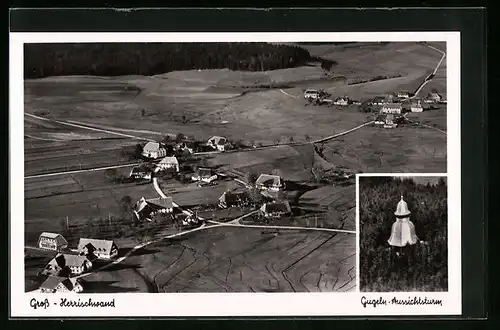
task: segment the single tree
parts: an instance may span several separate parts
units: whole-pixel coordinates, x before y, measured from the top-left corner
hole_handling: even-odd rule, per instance
[[[247,172],[247,180],[248,184],[253,185],[254,185],[257,179],[257,175],[253,172],[249,172],[248,174]]]
[[[293,136],[289,136],[289,141],[290,143],[294,143],[294,137]]]
[[[311,139],[311,137],[307,134],[306,133],[304,137],[305,141],[310,141]]]
[[[144,117],[146,112],[145,109],[141,109],[141,117]]]

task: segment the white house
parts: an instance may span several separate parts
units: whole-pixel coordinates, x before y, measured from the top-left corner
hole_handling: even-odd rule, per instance
[[[59,251],[67,248],[68,247],[68,243],[65,238],[61,235],[56,233],[43,232],[40,236],[38,242],[38,247],[42,249],[52,250],[55,251]]]
[[[276,201],[278,202],[267,203],[263,204],[260,209],[260,210],[265,217],[280,217],[291,213],[291,209],[289,204],[288,201]]]
[[[173,212],[173,201],[172,197],[146,199],[142,196],[137,203],[133,211],[138,220],[143,220],[152,221],[152,216],[159,214],[168,214]]]
[[[256,181],[255,185],[258,189],[265,190],[275,191],[276,192],[282,190],[284,187],[281,177],[276,175],[261,174],[257,180]]]
[[[406,99],[410,97],[410,93],[406,91],[401,91],[399,92],[398,92],[397,96],[398,98],[402,98]]]
[[[94,239],[84,238],[80,238],[78,246],[78,250],[80,254],[87,256],[92,255],[100,259],[110,260],[118,255],[118,248],[114,241],[108,240]]]
[[[135,166],[137,167],[133,167],[129,175],[130,178],[135,179],[141,179],[150,180],[152,176],[151,168],[150,170],[148,167],[142,166]]]
[[[419,99],[416,103],[412,103],[410,108],[411,112],[423,112],[423,108],[421,104],[421,102]]]
[[[318,90],[314,90],[310,89],[304,92],[304,98],[308,100],[312,100],[317,99],[320,97],[320,94]]]
[[[217,136],[213,136],[208,140],[207,144],[212,147],[212,148],[222,152],[226,150],[228,145],[228,141],[225,137]]]
[[[161,145],[160,143],[156,142],[149,142],[143,147],[142,156],[143,156],[147,158],[156,159],[167,156],[166,155],[166,148]]]
[[[348,105],[350,101],[348,97],[344,96],[345,97],[339,97],[335,99],[333,103],[336,105],[348,106],[346,105]]]
[[[200,181],[209,183],[217,179],[218,178],[216,174],[213,173],[212,169],[208,168],[199,168],[196,174],[192,176],[192,180],[195,181]]]
[[[397,114],[401,114],[402,110],[402,105],[399,103],[387,103],[382,106],[381,112],[384,113]]]
[[[55,276],[48,276],[46,280],[43,282],[39,288],[40,293],[71,293],[69,292],[77,293],[82,292],[83,288],[80,282],[77,278],[71,278]]]
[[[155,171],[170,170],[172,170],[176,172],[179,172],[179,163],[176,157],[172,156],[169,156],[165,157],[158,163],[156,168]]]
[[[439,93],[433,92],[431,93],[430,93],[428,98],[433,102],[434,102],[438,103],[442,101],[443,98]]]

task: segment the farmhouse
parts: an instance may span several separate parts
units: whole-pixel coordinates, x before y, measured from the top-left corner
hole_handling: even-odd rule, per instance
[[[43,232],[40,236],[38,242],[38,247],[44,249],[56,251],[59,251],[67,248],[68,247],[68,243],[65,238],[61,235],[56,233]]]
[[[416,103],[412,103],[410,107],[410,111],[413,112],[423,112],[423,108],[421,104],[421,102],[419,99]]]
[[[402,110],[402,105],[399,103],[388,103],[384,105],[383,106],[381,110],[382,113],[399,114],[401,114]]]
[[[158,164],[155,170],[156,171],[158,171],[171,170],[175,172],[179,172],[179,163],[176,157],[170,157],[166,156],[168,157],[163,158]]]
[[[78,279],[74,278],[61,277],[57,276],[48,276],[46,280],[43,282],[39,288],[40,293],[67,293],[71,292],[78,293],[84,290],[81,284]]]
[[[212,169],[208,168],[199,168],[195,175],[192,176],[192,180],[195,181],[200,181],[209,183],[217,179],[217,175],[215,173],[214,174]]]
[[[51,270],[60,271],[66,268],[70,271],[71,274],[76,275],[80,274],[86,271],[91,269],[93,263],[85,256],[78,255],[72,254],[59,254],[50,261],[46,269]]]
[[[304,92],[304,98],[310,100],[314,99],[318,99],[320,96],[320,94],[318,90],[315,90],[309,89]]]
[[[401,91],[399,92],[398,92],[397,96],[398,98],[402,98],[406,99],[410,97],[410,93],[406,91]]]
[[[438,103],[442,101],[443,99],[442,95],[438,94],[440,93],[433,92],[429,94],[428,99],[432,101],[433,102]]]
[[[141,155],[147,158],[157,159],[161,157],[165,157],[166,155],[166,149],[164,146],[157,142],[148,142],[144,147]]]
[[[333,103],[336,105],[339,105],[346,106],[350,103],[350,99],[348,97],[344,96],[345,97],[339,97],[335,99]]]
[[[190,142],[180,142],[175,145],[174,149],[179,152],[186,152],[193,153],[195,150],[195,144]]]
[[[277,201],[279,202],[266,203],[261,206],[260,210],[265,217],[280,217],[286,215],[291,214],[291,209],[289,204],[288,201]]]
[[[276,175],[263,174],[262,173],[256,181],[255,186],[259,189],[263,190],[278,191],[282,190],[284,187],[281,177]]]
[[[150,168],[146,166],[142,165],[143,166],[139,166],[133,167],[129,175],[130,178],[135,179],[141,179],[150,180],[152,176],[152,172]]]
[[[90,239],[86,238],[80,238],[78,246],[78,250],[81,255],[90,256],[94,256],[100,259],[105,259],[107,260],[116,257],[118,254],[118,248],[114,242],[110,240]]]
[[[227,191],[229,192],[224,192],[220,198],[219,199],[219,207],[224,209],[230,207],[239,206],[247,204],[249,200],[249,196],[248,193],[244,192],[231,192]]]
[[[134,211],[133,211],[138,220],[144,220],[152,221],[151,217],[157,214],[167,214],[173,212],[173,201],[172,197],[146,199],[142,196],[136,204]]]
[[[378,96],[374,98],[371,103],[373,104],[371,105],[384,105],[389,102],[388,101],[386,97],[382,96]]]
[[[183,226],[188,226],[195,225],[199,223],[199,219],[197,216],[185,214],[186,213],[180,213],[175,216],[176,221],[178,221]]]
[[[212,148],[222,152],[228,149],[229,145],[227,139],[224,137],[217,136],[213,136],[208,140],[207,144],[212,147]]]

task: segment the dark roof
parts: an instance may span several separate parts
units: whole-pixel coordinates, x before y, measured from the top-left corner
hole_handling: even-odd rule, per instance
[[[74,286],[73,282],[68,278],[56,276],[48,276],[46,280],[39,286],[43,289],[54,290],[61,282],[68,290],[72,290]]]
[[[273,213],[277,212],[282,213],[287,213],[291,212],[290,206],[288,202],[289,201],[280,201],[282,202],[266,203],[264,204],[261,209],[263,211],[266,213]]]
[[[80,238],[78,246],[78,250],[80,251],[86,246],[90,244],[94,248],[99,251],[104,252],[110,253],[114,242],[111,240],[92,239],[88,238]]]
[[[155,198],[146,200],[146,202],[150,205],[154,207],[163,208],[169,208],[167,209],[173,208],[173,201],[172,197],[167,197],[163,198],[159,197],[161,198]]]
[[[219,201],[227,203],[225,204],[235,204],[239,201],[243,201],[248,200],[249,196],[248,193],[244,192],[226,192],[220,197]]]
[[[82,256],[75,254],[70,254],[64,253],[66,254],[61,254],[57,255],[54,259],[58,266],[62,267],[67,266],[71,267],[74,266],[78,267],[83,265],[84,262],[88,260],[88,258],[84,256]]]

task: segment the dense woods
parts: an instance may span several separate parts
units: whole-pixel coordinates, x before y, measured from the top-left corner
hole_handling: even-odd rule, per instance
[[[360,286],[362,291],[447,291],[447,185],[445,179],[441,178],[435,185],[417,183],[411,179],[394,179],[390,177],[361,177],[359,181],[360,243]],[[391,234],[391,227],[395,220],[394,212],[402,194],[411,212],[410,219],[413,223],[419,240],[417,244],[400,249],[391,247],[386,243]],[[403,252],[398,257],[395,252]]]
[[[25,51],[24,68],[25,78],[38,78],[61,75],[87,75],[108,76],[131,75],[153,75],[178,70],[207,69],[218,69],[227,68],[231,70],[254,71],[260,71],[282,69],[303,65],[312,60],[321,60],[316,58],[312,59],[308,51],[298,46],[282,45],[263,43],[74,43],[70,44],[25,44]],[[335,62],[322,60],[324,66],[330,67]]]

